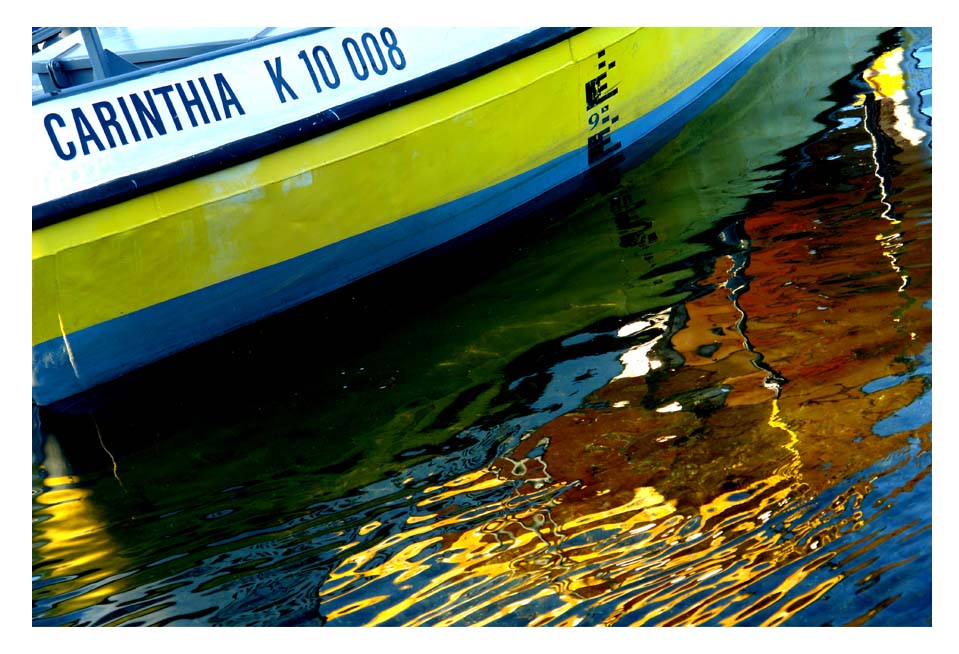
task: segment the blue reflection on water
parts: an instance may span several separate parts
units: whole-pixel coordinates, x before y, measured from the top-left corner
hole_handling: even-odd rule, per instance
[[[918,365],[914,370],[902,375],[881,378],[867,384],[862,387],[863,392],[869,394],[895,387],[915,377],[919,377],[924,380],[926,387],[923,393],[910,404],[900,409],[890,416],[873,425],[872,432],[880,436],[886,436],[918,428],[932,421],[932,393],[931,389],[932,371],[932,347],[931,342],[916,359]]]
[[[810,587],[838,573],[844,574],[845,578],[822,597],[794,615],[786,624],[790,626],[841,626],[851,623],[858,615],[862,626],[920,626],[932,624],[929,608],[932,604],[932,554],[929,512],[932,502],[931,454],[923,451],[919,440],[913,439],[909,447],[892,454],[837,489],[839,495],[856,485],[866,485],[870,490],[862,504],[866,514],[863,527],[854,533],[847,528],[846,535],[824,545],[818,552],[835,557],[830,564],[813,571],[804,581],[804,587]],[[837,496],[832,493],[820,496],[801,511],[802,516],[786,515],[777,519],[773,529],[819,513],[829,515],[829,500]],[[852,507],[823,523],[823,531],[832,524],[851,519]],[[774,584],[805,562],[801,560],[780,572],[769,582]],[[742,626],[757,625],[770,616],[763,612],[744,622]],[[893,604],[894,610],[879,610]],[[854,540],[856,547],[850,547],[850,540]]]

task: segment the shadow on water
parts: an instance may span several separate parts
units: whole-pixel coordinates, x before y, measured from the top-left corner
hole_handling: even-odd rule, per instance
[[[902,78],[920,81],[927,67],[903,57],[923,31],[798,30],[657,153],[636,153],[565,200],[462,246],[426,257],[152,367],[107,389],[80,413],[36,412],[34,434],[34,624],[876,624],[927,624],[930,618],[928,565],[931,348],[931,202],[928,112],[911,111],[927,141],[901,131]]]

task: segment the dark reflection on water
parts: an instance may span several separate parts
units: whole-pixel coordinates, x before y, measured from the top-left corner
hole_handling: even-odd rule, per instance
[[[635,168],[627,161],[578,195],[539,216],[257,325],[112,386],[85,415],[34,414],[33,625],[686,625],[927,625],[931,623],[931,38],[929,30],[799,30],[652,158]]]

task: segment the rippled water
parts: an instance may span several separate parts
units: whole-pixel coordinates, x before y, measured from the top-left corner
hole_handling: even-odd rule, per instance
[[[797,31],[653,157],[643,162],[628,159],[543,213],[219,340],[106,388],[87,414],[34,413],[33,520],[33,625],[788,625],[928,626],[932,620],[931,390],[932,376],[931,30],[805,29]]]

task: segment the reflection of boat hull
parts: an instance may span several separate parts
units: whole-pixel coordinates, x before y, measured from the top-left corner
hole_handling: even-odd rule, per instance
[[[693,29],[590,29],[577,33],[456,86],[440,90],[395,110],[369,113],[367,117],[232,166],[183,180],[173,176],[138,196],[103,183],[104,197],[81,189],[64,201],[35,204],[33,242],[33,398],[39,405],[56,402],[183,349],[302,302],[450,240],[511,211],[611,158],[619,148],[649,138],[660,124],[689,107],[707,90],[741,71],[781,38],[779,30]],[[64,137],[61,150],[96,142],[82,135],[69,143]],[[41,104],[37,120],[52,112]]]

